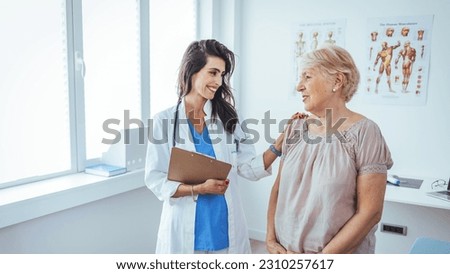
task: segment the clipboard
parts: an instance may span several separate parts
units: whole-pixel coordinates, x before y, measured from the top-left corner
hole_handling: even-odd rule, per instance
[[[193,185],[202,183],[209,179],[226,180],[232,166],[231,164],[211,158],[205,155],[198,153],[189,151],[175,147],[173,147],[171,151],[168,174],[168,179],[171,180]]]

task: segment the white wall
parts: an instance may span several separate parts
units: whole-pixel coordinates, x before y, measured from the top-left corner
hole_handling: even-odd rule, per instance
[[[11,254],[18,253],[89,253],[103,253],[107,254],[116,253],[153,253],[156,245],[156,238],[162,204],[146,187],[138,189],[59,212],[7,227],[0,230],[0,253],[7,253]]]
[[[427,207],[422,206],[410,205],[394,202],[385,202],[382,219],[380,223],[392,224],[406,227],[407,232],[406,235],[395,234],[387,232],[381,232],[379,228],[376,233],[377,240],[375,252],[384,254],[391,253],[397,253],[404,254],[409,252],[415,240],[419,237],[429,237],[445,241],[450,241],[450,210]]]
[[[450,174],[450,123],[448,122],[450,105],[450,55],[447,48],[450,43],[448,29],[450,22],[450,1],[446,0],[429,1],[409,0],[380,0],[374,1],[344,0],[340,1],[328,0],[309,1],[305,0],[246,0],[240,2],[241,8],[240,49],[241,69],[239,90],[242,115],[247,118],[255,118],[261,120],[264,112],[270,110],[272,119],[283,119],[298,111],[303,111],[303,105],[299,97],[292,96],[292,30],[296,23],[329,19],[338,19],[345,18],[347,23],[345,47],[351,52],[359,68],[365,67],[365,46],[361,46],[361,42],[365,40],[367,18],[374,17],[428,15],[434,15],[431,49],[431,62],[427,104],[423,106],[368,105],[357,97],[348,105],[354,110],[361,113],[378,123],[391,150],[394,163],[391,173],[407,175],[413,177],[448,178]],[[256,183],[243,184],[244,204],[252,237],[263,239],[266,225],[266,211],[270,189],[276,173],[275,167],[273,176]],[[267,149],[268,143],[262,139],[257,145],[257,151]],[[272,136],[276,136],[276,128],[272,126]],[[258,131],[263,132],[262,125]]]

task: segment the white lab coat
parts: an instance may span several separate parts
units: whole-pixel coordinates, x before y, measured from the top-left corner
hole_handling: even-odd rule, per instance
[[[146,159],[145,182],[148,188],[163,202],[163,206],[157,241],[156,253],[194,253],[194,232],[196,204],[191,196],[176,198],[171,198],[181,183],[167,180],[167,175],[170,153],[172,145],[176,105],[155,115],[152,126],[150,123],[149,140]],[[227,162],[233,165],[228,177],[230,181],[225,197],[228,208],[229,253],[251,253],[247,226],[241,202],[240,192],[237,178],[237,174],[250,180],[257,180],[271,174],[271,169],[265,170],[262,155],[255,156],[255,151],[252,144],[240,143],[238,152],[236,154],[236,146],[233,140],[244,140],[245,134],[239,125],[232,136],[224,130],[221,122],[210,123],[212,103],[207,101],[204,108],[206,115],[207,125],[217,159]],[[185,142],[177,142],[177,147],[191,151],[195,151],[195,146],[192,139],[185,112],[184,99],[179,108],[178,136]],[[218,143],[214,140],[223,140]],[[154,140],[150,139],[153,135]]]

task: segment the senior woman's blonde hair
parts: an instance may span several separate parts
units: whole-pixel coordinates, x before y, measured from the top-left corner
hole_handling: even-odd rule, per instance
[[[324,76],[333,76],[341,73],[344,77],[342,87],[342,94],[345,98],[345,102],[349,102],[357,90],[360,79],[360,74],[353,59],[348,51],[336,45],[326,45],[322,47],[307,53],[301,59],[300,67],[302,70],[307,69],[315,69],[324,74]]]

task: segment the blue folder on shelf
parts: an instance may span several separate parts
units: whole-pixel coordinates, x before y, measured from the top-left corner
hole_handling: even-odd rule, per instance
[[[95,165],[86,167],[85,169],[85,173],[102,176],[108,177],[113,176],[124,173],[128,170],[124,167],[121,167],[112,165],[104,164],[97,164]]]

